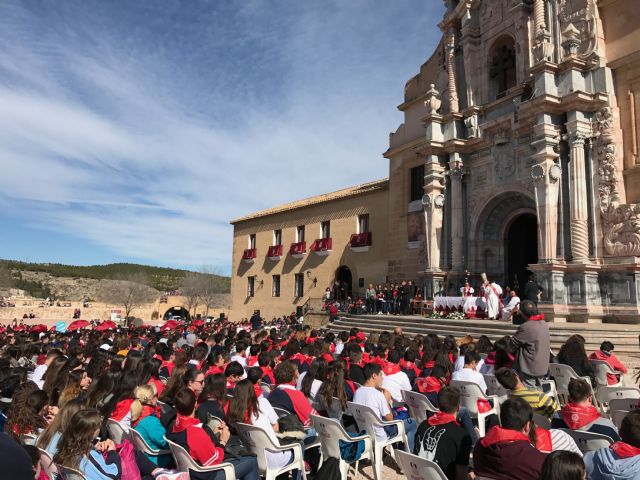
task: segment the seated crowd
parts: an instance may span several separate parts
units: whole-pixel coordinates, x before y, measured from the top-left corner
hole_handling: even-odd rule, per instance
[[[367,335],[355,328],[336,334],[289,323],[249,331],[222,320],[201,326],[162,331],[152,327],[101,332],[90,330],[65,333],[11,333],[0,336],[0,471],[9,479],[48,479],[40,463],[44,451],[57,465],[78,470],[89,480],[172,479],[223,480],[223,470],[179,472],[169,447],[180,445],[200,468],[230,462],[238,479],[257,480],[267,468],[278,469],[293,464],[298,444],[302,448],[306,473],[318,474],[319,456],[312,416],[317,415],[340,420],[347,432],[358,435],[362,428],[349,413],[348,402],[369,407],[381,421],[399,421],[375,428],[375,438],[386,441],[404,431],[407,440],[399,447],[438,464],[449,480],[468,479],[640,479],[640,410],[628,412],[619,429],[592,404],[593,391],[587,380],[575,379],[569,383],[568,402],[561,408],[556,399],[526,382],[528,374],[518,371],[518,342],[509,337],[498,339],[425,335],[406,336],[400,329]],[[592,377],[582,337],[575,335],[568,339],[555,360],[573,366],[581,376]],[[136,431],[151,449],[165,451],[155,456],[115,441],[108,421],[116,420],[125,432]],[[570,434],[571,430],[603,434],[614,441],[610,446],[583,455]],[[259,466],[254,446],[243,443],[245,426],[259,427],[278,449],[262,451],[267,466]],[[432,405],[421,424],[407,410],[403,391],[421,392]],[[609,361],[612,368],[624,374],[626,368],[612,355],[613,345],[606,341],[592,357]],[[464,404],[460,388],[473,383],[480,393],[476,409]],[[507,391],[503,398],[489,395],[489,374]],[[491,412],[479,426],[476,412]],[[290,474],[297,480],[303,473],[297,467]]]

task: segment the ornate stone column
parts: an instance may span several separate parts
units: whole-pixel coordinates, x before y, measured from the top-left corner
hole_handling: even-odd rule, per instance
[[[539,247],[539,263],[552,263],[556,258],[557,236],[558,206],[559,180],[561,176],[561,169],[551,158],[547,158],[540,163],[533,166],[531,170],[531,175],[534,183],[536,206],[538,221]]]
[[[450,106],[450,113],[459,113],[459,103],[456,84],[455,50],[456,44],[456,38],[455,31],[453,28],[449,30],[446,45],[447,63],[448,83],[448,87]]]
[[[583,133],[579,131],[568,134],[567,138],[570,148],[569,177],[570,215],[571,242],[572,262],[579,263],[589,262],[588,212],[586,172],[585,167],[585,154],[584,149],[585,141],[588,136]]]
[[[545,17],[544,0],[535,0],[534,7],[534,25],[535,45],[533,50],[535,63],[538,63],[544,61],[551,61],[554,51],[554,47],[551,41],[551,36],[546,24]]]
[[[426,272],[441,272],[440,260],[441,244],[443,221],[443,209],[445,201],[444,193],[444,167],[439,161],[437,155],[429,154],[425,166],[425,176],[424,193],[422,201],[425,218],[425,247],[427,258],[425,263],[426,267]]]
[[[452,229],[451,228],[452,246],[452,270],[458,272],[464,271],[464,265],[463,245],[464,237],[464,215],[462,189],[463,163],[461,159],[460,154],[456,152],[451,154],[449,158],[449,168],[451,195]]]

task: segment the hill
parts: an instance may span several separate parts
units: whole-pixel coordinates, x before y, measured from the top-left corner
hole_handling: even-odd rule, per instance
[[[86,288],[87,282],[97,286],[100,282],[88,282],[88,280],[99,281],[138,278],[144,278],[144,283],[151,288],[160,292],[178,290],[183,284],[186,275],[194,273],[186,270],[136,264],[118,263],[103,265],[80,266],[44,263],[32,263],[9,260],[0,260],[0,269],[11,272],[11,279],[7,280],[5,275],[5,284],[10,281],[11,285],[0,285],[9,286],[27,291],[33,296],[43,298],[53,295],[66,297],[69,292],[61,292],[59,288],[61,283],[68,286],[75,281],[79,283],[80,289]],[[230,277],[203,273],[198,275],[208,276],[215,284],[220,293],[228,293],[230,289]],[[70,288],[75,293],[76,289]]]

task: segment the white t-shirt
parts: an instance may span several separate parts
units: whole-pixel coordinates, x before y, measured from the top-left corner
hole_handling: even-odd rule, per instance
[[[340,355],[342,352],[344,348],[344,343],[341,341],[337,341],[335,344],[334,356],[335,355]]]
[[[246,369],[246,358],[241,355],[237,354],[232,356],[231,355],[230,360],[231,362],[235,361],[239,363]]]
[[[463,369],[464,367],[464,355],[459,355],[456,360],[453,367],[453,371],[455,372]],[[476,370],[482,373],[486,373],[481,370],[485,367],[484,359],[481,359],[477,365]]]
[[[308,395],[309,402],[313,404],[315,402],[317,394],[319,390],[322,385],[322,381],[315,379],[312,384],[309,396]],[[302,388],[302,384],[307,372],[304,372],[299,375],[298,381],[297,379],[296,389],[300,391]]]
[[[44,384],[44,382],[43,377],[46,372],[48,368],[46,364],[41,364],[36,367],[33,372],[31,380],[37,384],[40,389],[42,389]]]
[[[452,373],[452,380],[459,380],[464,381],[473,382],[479,385],[483,393],[486,394],[487,387],[482,374],[475,370],[468,368],[464,368],[461,370]]]
[[[276,445],[280,445],[279,440],[274,430],[272,425],[278,423],[278,416],[272,406],[263,395],[258,398],[258,407],[260,411],[260,415],[256,417],[255,413],[251,418],[251,424],[261,428],[266,431],[269,437]],[[279,452],[266,450],[266,459],[269,468],[280,468],[289,464],[292,459],[292,451]]]
[[[391,393],[392,399],[398,402],[403,402],[401,390],[407,390],[411,391],[412,389],[411,383],[406,373],[401,371],[394,374],[388,375],[384,375],[383,378],[382,386]]]
[[[353,397],[353,403],[364,405],[373,409],[377,413],[381,420],[384,420],[385,416],[391,413],[389,405],[383,393],[375,388],[363,386],[356,390]],[[383,428],[379,427],[375,427],[376,438],[383,440],[388,438]]]

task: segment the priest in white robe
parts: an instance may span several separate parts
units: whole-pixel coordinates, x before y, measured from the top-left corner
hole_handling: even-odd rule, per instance
[[[496,319],[500,312],[500,295],[502,295],[502,289],[497,283],[491,282],[487,280],[483,285],[483,295],[485,300],[487,317],[489,319]]]

